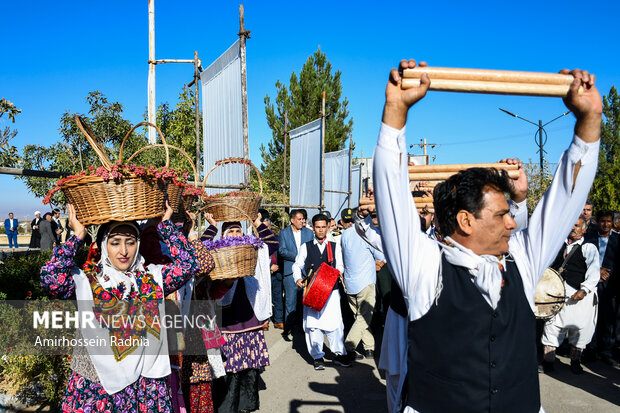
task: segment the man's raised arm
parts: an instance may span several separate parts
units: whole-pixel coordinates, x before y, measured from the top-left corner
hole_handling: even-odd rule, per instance
[[[574,79],[564,103],[576,116],[575,133],[569,148],[562,155],[552,182],[531,216],[528,229],[516,234],[511,243],[511,249],[516,254],[523,254],[529,268],[520,268],[524,280],[525,286],[533,292],[537,283],[545,269],[552,262],[568,233],[581,212],[596,173],[598,158],[602,105],[601,97],[595,86],[595,77],[586,71],[572,70]],[[560,73],[568,74],[569,70],[564,70]],[[582,93],[578,92],[582,87]]]
[[[423,313],[430,306],[434,298],[435,286],[437,282],[439,249],[435,242],[429,239],[421,230],[419,217],[416,210],[409,186],[407,150],[404,131],[409,108],[426,95],[430,82],[428,75],[422,75],[420,87],[405,90],[401,89],[401,73],[403,69],[414,68],[417,63],[413,60],[400,62],[399,70],[392,69],[386,89],[386,98],[380,134],[374,154],[373,169],[373,181],[375,192],[375,200],[380,225],[383,250],[393,277],[400,287],[406,300],[411,303],[415,292],[416,310],[410,304],[410,318],[415,319],[420,317],[418,307]]]

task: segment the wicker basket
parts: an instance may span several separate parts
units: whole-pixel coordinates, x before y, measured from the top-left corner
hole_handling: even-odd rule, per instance
[[[222,279],[234,279],[254,275],[255,273],[258,255],[258,251],[251,245],[241,245],[239,246],[231,246],[209,251],[215,262],[215,268],[209,273],[209,277],[213,280]]]
[[[213,280],[222,279],[235,279],[247,276],[251,276],[255,274],[258,255],[258,251],[251,245],[242,245],[238,246],[224,247],[217,250],[208,250],[215,261],[215,268],[209,273],[209,277]],[[258,230],[255,224],[245,212],[238,210],[236,206],[231,206],[231,209],[237,209],[237,212],[243,217],[242,220],[249,220],[258,236]]]
[[[248,160],[229,159],[220,161],[208,172],[203,181],[203,190],[210,174],[219,166],[236,163],[246,163],[254,169],[258,178],[260,189],[260,194],[253,196],[225,196],[213,198],[204,198],[205,206],[203,210],[208,213],[212,214],[214,219],[219,222],[234,221],[241,221],[247,219],[246,216],[254,217],[257,216],[258,211],[262,198],[263,189],[261,176],[257,168]]]
[[[144,219],[157,217],[162,215],[166,198],[168,198],[166,185],[162,180],[147,176],[126,176],[119,180],[105,181],[102,177],[92,175],[76,177],[63,183],[61,188],[68,202],[75,206],[77,218],[84,225],[100,224],[111,221],[122,221]],[[113,164],[106,154],[103,147],[98,143],[92,130],[76,114],[75,119],[77,125],[93,148],[105,168],[111,170]],[[141,122],[135,126],[127,133],[122,142],[119,154],[119,161],[122,160],[122,147],[129,136],[138,126],[147,125],[155,127],[165,145],[165,140],[158,127],[147,122]],[[169,153],[166,146],[166,166],[169,166]],[[173,190],[171,194],[175,196]]]
[[[171,218],[173,222],[183,222],[186,218],[186,212],[191,211],[194,202],[200,198],[196,195],[183,195],[186,186],[180,186],[173,184],[169,184],[166,191],[170,204],[174,211],[174,212]],[[191,167],[194,174],[194,186],[199,188],[199,177],[196,168],[188,154],[182,149],[172,145],[166,144],[154,144],[139,149],[126,161],[129,162],[140,153],[148,149],[162,147],[179,151],[188,162]]]

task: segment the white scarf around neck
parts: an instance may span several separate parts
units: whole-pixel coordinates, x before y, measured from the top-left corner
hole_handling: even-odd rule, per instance
[[[439,244],[448,262],[453,265],[466,268],[472,276],[472,280],[484,298],[494,310],[496,309],[501,296],[502,281],[503,279],[501,267],[505,268],[505,258],[499,259],[495,256],[489,255],[477,255],[471,250],[459,244],[450,237],[446,237],[446,240],[453,245]]]

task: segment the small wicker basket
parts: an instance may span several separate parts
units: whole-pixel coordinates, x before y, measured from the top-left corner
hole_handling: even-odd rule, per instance
[[[224,279],[234,279],[254,275],[256,270],[256,266],[258,257],[258,251],[251,245],[242,245],[238,246],[231,246],[209,251],[215,262],[215,268],[209,273],[209,277],[213,280]]]
[[[246,215],[252,217],[256,216],[262,199],[263,189],[262,180],[259,171],[249,160],[228,159],[219,161],[208,172],[203,181],[203,190],[210,174],[219,166],[236,163],[244,163],[250,165],[255,171],[258,178],[261,193],[254,196],[225,196],[213,198],[205,197],[204,200],[205,205],[204,211],[212,214],[214,219],[219,222],[232,221],[241,221],[247,219]]]
[[[164,208],[165,200],[169,198],[169,194],[175,197],[174,188],[170,191],[166,188],[172,186],[155,177],[130,175],[122,177],[120,181],[113,180],[107,181],[100,176],[88,175],[74,178],[64,182],[60,187],[69,203],[74,205],[78,220],[85,225],[100,224],[111,221],[122,221],[144,219],[157,217],[162,215]],[[103,147],[98,143],[92,130],[76,115],[75,120],[78,127],[85,136],[106,169],[111,170],[113,164],[106,154]],[[133,127],[124,137],[119,154],[119,161],[122,161],[122,148],[130,134],[138,127],[144,125],[153,126],[159,133],[165,146],[165,140],[158,127],[147,122],[141,122]],[[166,145],[166,166],[169,166],[169,153]]]
[[[217,250],[208,250],[215,261],[215,268],[209,273],[209,277],[213,280],[224,279],[235,279],[247,276],[252,276],[255,274],[258,257],[258,251],[251,245],[241,245],[237,246],[224,247]],[[241,220],[249,220],[253,227],[258,236],[258,230],[255,224],[245,212],[241,211],[236,211],[244,218]],[[234,206],[229,206],[233,209],[239,209]]]

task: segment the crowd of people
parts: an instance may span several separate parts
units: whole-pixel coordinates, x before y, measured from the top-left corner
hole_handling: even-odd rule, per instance
[[[601,210],[593,216],[592,205],[586,198],[596,172],[602,107],[592,74],[576,69],[565,104],[576,116],[575,135],[563,155],[551,185],[530,217],[526,208],[527,179],[521,163],[514,158],[503,161],[518,165],[518,179],[494,169],[472,168],[460,172],[434,187],[434,208],[416,209],[408,177],[405,126],[409,109],[425,96],[431,80],[423,74],[417,88],[401,89],[401,70],[417,67],[412,59],[391,70],[379,137],[374,156],[374,191],[360,207],[343,209],[338,221],[325,210],[308,219],[305,209],[289,210],[290,225],[274,235],[268,211],[261,210],[253,224],[261,241],[254,275],[236,279],[210,279],[215,263],[204,243],[217,237],[217,223],[207,214],[208,226],[200,238],[192,214],[186,222],[174,225],[169,204],[159,220],[145,223],[121,222],[102,225],[85,266],[78,269],[73,258],[88,236],[72,205],[67,206],[71,236],[61,245],[51,216],[37,217],[32,225],[55,247],[51,260],[41,270],[42,285],[55,297],[94,303],[111,299],[144,301],[169,297],[180,313],[189,296],[194,310],[210,315],[221,312],[220,323],[198,333],[149,332],[156,346],[137,343],[125,349],[111,345],[101,354],[75,349],[62,411],[140,411],[242,412],[258,410],[260,373],[270,363],[264,332],[272,324],[290,342],[292,334],[303,334],[314,371],[325,370],[327,357],[336,366],[349,367],[362,358],[373,359],[380,346],[379,368],[385,372],[388,412],[542,412],[537,366],[548,372],[567,337],[572,373],[583,373],[582,363],[594,357],[617,367],[616,346],[620,260],[618,213]],[[537,324],[535,295],[540,278],[548,266],[556,270],[567,294],[553,298],[564,305],[558,313]],[[329,281],[324,303],[317,307],[303,304],[304,289]],[[240,222],[224,222],[220,237],[230,240],[245,236]],[[205,354],[187,354],[181,349],[197,342]],[[114,333],[105,329],[81,334],[98,337]],[[383,330],[381,346],[374,342]],[[323,348],[326,336],[330,353]],[[537,344],[542,350],[539,364]]]
[[[31,232],[30,241],[28,247],[30,249],[52,250],[53,247],[61,244],[63,239],[63,232],[68,239],[68,230],[63,225],[60,218],[60,209],[54,208],[51,212],[45,213],[42,218],[40,210],[34,213],[35,217],[30,224]],[[15,249],[19,248],[18,241],[18,220],[14,218],[14,214],[10,211],[9,216],[4,222],[5,232],[8,238],[9,248]]]

